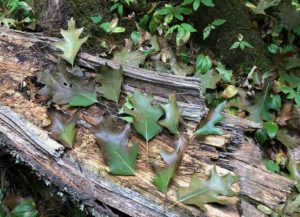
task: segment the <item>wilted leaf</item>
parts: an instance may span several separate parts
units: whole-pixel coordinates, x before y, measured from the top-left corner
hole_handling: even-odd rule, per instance
[[[0,16],[0,25],[2,25],[7,28],[10,28],[11,26],[16,27],[16,25],[17,21],[11,18],[6,18],[2,16]]]
[[[12,210],[11,214],[9,215],[12,217],[36,217],[38,216],[38,212],[36,208],[36,204],[31,200],[25,200]]]
[[[230,85],[226,87],[222,94],[222,97],[226,98],[224,99],[229,99],[233,97],[238,94],[238,87],[237,89],[234,85]]]
[[[292,102],[286,102],[280,112],[277,118],[276,117],[276,122],[281,126],[282,126],[286,125],[286,121],[290,120],[292,117],[292,109],[293,105]]]
[[[198,178],[196,175],[193,175],[189,186],[187,187],[179,187],[178,192],[178,201],[185,203],[183,204],[195,205],[201,208],[204,204],[209,203],[218,203],[224,205],[231,204],[231,201],[222,196],[234,196],[238,194],[232,190],[232,184],[239,182],[239,176],[234,176],[229,173],[223,176],[219,176],[217,172],[215,165],[211,171],[210,177],[206,180]]]
[[[158,124],[157,122],[163,114],[163,111],[157,106],[152,106],[153,96],[144,94],[139,90],[136,90],[132,96],[129,96],[129,102],[133,105],[133,109],[132,110],[126,107],[124,109],[125,114],[131,115],[133,118],[133,124],[135,128],[147,141],[150,140],[160,132],[161,132],[162,128]]]
[[[96,78],[96,81],[101,83],[101,86],[96,88],[96,92],[103,94],[104,97],[115,102],[118,102],[121,89],[123,81],[123,69],[121,68],[118,70],[116,70],[106,65],[107,66],[100,66],[96,67],[97,72],[98,74]]]
[[[122,65],[127,65],[133,67],[138,67],[144,63],[145,61],[145,55],[140,51],[129,51],[125,48],[120,51],[117,51],[113,53],[113,60]]]
[[[298,145],[296,140],[297,139],[289,135],[287,130],[285,129],[279,129],[276,136],[277,140],[279,140],[282,144],[288,148],[296,148]]]
[[[174,58],[171,58],[170,63],[171,69],[173,73],[173,74],[182,76],[191,75],[194,73],[194,70],[192,66],[188,66],[188,65],[180,61],[177,61],[176,57],[172,57]]]
[[[166,165],[164,168],[155,168],[156,175],[153,181],[153,183],[161,192],[166,193],[169,185],[175,175],[176,170],[179,165],[188,146],[188,144],[187,140],[182,137],[180,137],[177,142],[174,151],[170,153],[163,150],[161,152],[161,156]]]
[[[120,131],[116,131],[116,123],[114,123],[113,117],[109,117],[108,119],[104,119],[96,126],[95,130],[95,134],[97,143],[103,146],[106,152],[107,156],[106,156],[109,168],[110,168],[109,173],[117,175],[135,175],[135,163],[138,152],[138,148],[137,144],[128,144],[128,140],[130,131],[130,125],[128,124],[124,129]]]
[[[69,148],[73,148],[75,137],[75,132],[76,122],[78,117],[76,113],[74,115],[70,117],[66,115],[59,111],[56,111],[52,110],[50,111],[49,111],[48,115],[51,121],[51,125],[46,128],[47,131],[50,132],[50,137],[62,143],[65,147]]]
[[[59,42],[54,44],[57,48],[61,49],[64,53],[59,55],[71,64],[73,65],[76,56],[81,47],[82,44],[86,41],[88,37],[86,37],[81,39],[79,38],[83,31],[83,28],[78,29],[77,30],[75,26],[75,22],[72,17],[71,19],[68,23],[68,29],[66,30],[61,29],[61,33],[65,40],[64,42]]]
[[[224,120],[224,116],[221,114],[226,104],[226,101],[223,101],[225,102],[219,104],[215,109],[210,110],[207,116],[203,119],[201,121],[198,128],[194,133],[197,136],[201,136],[214,135],[219,135],[223,134],[223,131],[220,129],[215,127],[215,125],[223,120]]]
[[[173,94],[169,96],[169,103],[161,106],[165,113],[165,119],[162,120],[158,122],[161,126],[166,127],[170,132],[174,134],[178,134],[178,126],[180,118],[180,111],[177,104],[176,100],[176,96],[177,95]]]
[[[88,96],[95,101],[95,93],[94,88],[90,86],[82,83],[82,78],[73,75],[67,72],[65,63],[59,60],[56,70],[51,72],[47,70],[37,73],[37,81],[46,85],[38,91],[38,94],[45,96],[46,95],[52,96],[52,102],[58,104],[67,104],[72,100],[78,102],[75,104],[82,106],[86,105],[91,103],[91,99],[87,104],[88,99],[84,96]],[[83,103],[81,105],[80,103],[83,99]],[[77,97],[74,99],[75,95]]]
[[[222,75],[217,74],[212,70],[210,70],[204,74],[199,73],[193,76],[199,78],[201,82],[201,93],[204,94],[206,93],[207,89],[216,89],[217,86],[215,85],[222,79]]]
[[[293,180],[298,181],[300,181],[300,173],[298,169],[298,166],[294,159],[292,155],[289,154],[288,157],[288,163],[287,168],[290,174],[290,178]]]
[[[281,0],[260,0],[255,8],[253,9],[254,13],[259,14],[265,14],[265,10],[271,7],[276,6],[280,3]]]

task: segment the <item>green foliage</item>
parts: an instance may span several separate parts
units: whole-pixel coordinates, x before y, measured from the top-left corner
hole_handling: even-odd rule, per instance
[[[157,187],[160,192],[166,193],[168,189],[168,187],[172,179],[175,175],[175,165],[171,165],[169,166],[156,171],[156,173],[155,177],[153,181],[153,184]]]
[[[274,173],[274,172],[278,172],[279,174],[280,169],[279,165],[275,162],[272,160],[267,160],[265,163],[266,169]]]
[[[38,212],[36,208],[36,204],[31,200],[26,200],[22,202],[15,207],[10,214],[11,217],[36,217],[38,216]]]
[[[258,142],[260,145],[264,144],[264,143],[268,138],[268,134],[262,129],[258,129],[255,133],[255,137]]]
[[[264,128],[266,132],[271,139],[275,138],[276,135],[278,131],[278,125],[276,123],[272,122],[265,122],[263,125]]]
[[[287,94],[287,99],[294,100],[296,104],[296,105],[300,107],[300,84],[299,82],[297,89],[295,90],[292,88],[288,86],[283,86],[279,89],[284,93]]]
[[[277,133],[276,139],[282,143],[285,147],[290,148],[295,148],[299,146],[297,142],[297,138],[295,137],[293,137],[289,135],[287,130],[285,129],[279,129]]]
[[[214,110],[210,110],[209,113],[205,119],[201,120],[201,121],[197,130],[193,133],[197,136],[217,135],[222,135],[223,133],[224,132],[220,129],[215,127],[215,125],[223,120],[224,120],[224,116],[221,113],[223,110],[226,104],[226,101],[223,101],[225,102],[219,104]]]
[[[97,16],[94,16],[90,17],[93,23],[96,24],[101,23],[102,19],[103,19],[101,15]]]
[[[221,196],[234,196],[237,194],[232,189],[232,185],[240,180],[238,176],[234,176],[229,173],[224,176],[219,176],[217,172],[215,165],[211,171],[210,177],[206,180],[198,178],[196,175],[193,175],[189,186],[187,187],[178,187],[178,201],[183,203],[197,206],[201,209],[205,203],[218,203],[224,205],[231,203],[227,199]]]
[[[106,65],[107,66],[100,66],[96,67],[97,74],[96,79],[96,81],[101,83],[101,86],[96,88],[97,92],[102,94],[105,98],[111,100],[115,102],[118,102],[120,93],[121,93],[121,89],[123,81],[123,70],[121,67],[119,70],[115,70],[112,68]]]
[[[38,73],[38,82],[45,84],[43,88],[38,91],[38,94],[46,96],[52,96],[52,102],[58,104],[65,104],[70,103],[71,106],[87,106],[97,102],[95,93],[94,88],[89,85],[84,84],[81,78],[74,75],[68,72],[64,61],[58,61],[56,70],[52,72],[46,70]]]
[[[58,111],[51,111],[48,113],[48,117],[49,117],[51,121],[51,125],[46,128],[46,130],[50,132],[50,137],[62,143],[65,147],[69,148],[73,148],[75,137],[75,129],[77,118],[78,118],[76,114],[70,117]]]
[[[224,19],[217,19],[215,20],[210,24],[205,27],[203,31],[203,40],[207,39],[211,32],[213,30],[217,27],[215,26],[219,26],[225,23],[227,21]]]
[[[252,8],[253,12],[257,14],[265,14],[265,10],[271,7],[277,6],[279,4],[281,0],[259,0],[256,6],[252,4],[248,4],[249,7]]]
[[[172,180],[175,175],[176,170],[179,165],[188,146],[188,144],[187,140],[182,137],[180,137],[177,142],[173,151],[169,153],[169,152],[162,150],[160,154],[162,158],[166,165],[163,168],[155,169],[155,178],[153,179],[153,183],[161,192],[166,193],[169,186]]]
[[[157,106],[152,106],[153,96],[144,94],[139,90],[136,90],[133,95],[129,97],[129,101],[132,105],[134,109],[130,109],[126,107],[124,109],[124,113],[129,115],[133,117],[133,124],[138,133],[142,135],[147,141],[152,139],[155,136],[162,131],[162,130],[161,126],[156,122],[162,117],[163,113],[162,109]]]
[[[118,26],[117,23],[118,22],[112,22],[113,20],[110,22],[105,22],[100,25],[100,28],[104,30],[107,33],[121,33],[125,32],[125,28],[123,27]]]
[[[165,113],[165,119],[159,121],[158,123],[162,126],[168,129],[171,133],[176,134],[178,134],[178,127],[180,119],[180,111],[177,104],[175,94],[169,96],[169,103],[161,106]]]
[[[83,31],[83,28],[78,29],[77,30],[75,26],[75,22],[72,17],[71,19],[68,23],[68,29],[66,30],[61,29],[61,33],[65,40],[66,41],[55,43],[54,45],[58,48],[63,51],[63,54],[60,54],[60,56],[71,64],[73,65],[74,63],[75,58],[82,45],[86,41],[88,37],[83,38],[81,39],[79,38]]]
[[[187,5],[192,4],[194,11],[197,11],[199,8],[201,4],[202,4],[208,7],[214,7],[214,4],[212,0],[184,0],[182,4],[183,5]]]
[[[244,37],[242,34],[239,34],[238,37],[238,41],[234,42],[229,49],[231,50],[234,49],[241,48],[239,49],[244,50],[246,48],[253,48],[251,44],[248,42],[244,40],[243,41]]]
[[[189,24],[187,23],[183,23],[181,24],[175,25],[169,28],[165,35],[166,36],[172,33],[176,30],[177,30],[176,38],[176,42],[177,46],[185,45],[190,38],[191,32],[196,32],[197,30]]]
[[[208,88],[209,89],[216,89],[216,87],[217,83],[221,80],[223,76],[218,74],[214,73],[214,70],[210,70],[204,74],[199,73],[195,73],[194,77],[196,77],[200,79],[201,83],[201,94],[205,94]]]
[[[132,31],[131,38],[131,39],[135,46],[136,45],[139,43],[139,42],[141,38],[141,33],[136,31],[134,31],[133,33]]]
[[[211,71],[212,65],[212,61],[209,56],[203,55],[205,54],[202,54],[198,55],[196,62],[195,71],[195,72],[194,76],[198,77],[200,73],[203,74],[207,73],[210,69]]]
[[[222,63],[218,63],[216,68],[215,68],[217,72],[221,75],[222,75],[222,81],[226,83],[232,83],[232,81],[233,71],[231,70],[226,69],[224,65]]]
[[[145,55],[140,51],[129,51],[125,48],[124,47],[121,51],[117,51],[113,53],[113,60],[117,62],[121,65],[128,65],[132,67],[138,67],[144,63],[145,61]]]
[[[184,15],[190,15],[192,12],[193,11],[189,8],[181,6],[173,6],[169,4],[167,4],[162,8],[158,9],[155,11],[159,14],[158,15],[166,17],[164,18],[164,22],[167,24],[168,24],[172,22],[174,18],[179,19],[177,20],[183,21],[184,19]]]
[[[96,126],[95,133],[96,139],[98,144],[102,145],[106,151],[108,164],[110,169],[109,173],[116,175],[135,175],[135,163],[138,152],[138,148],[137,144],[132,144],[134,145],[129,146],[128,141],[130,130],[130,125],[126,125],[124,129],[120,131],[116,131],[116,129],[113,117],[109,117],[108,119],[104,119]]]

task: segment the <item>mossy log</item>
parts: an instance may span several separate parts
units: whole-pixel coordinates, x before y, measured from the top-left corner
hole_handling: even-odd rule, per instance
[[[244,213],[260,213],[248,210],[254,206],[237,204],[228,206],[219,206],[212,204],[204,205],[203,210],[176,202],[176,191],[179,186],[188,185],[191,177],[195,172],[199,177],[206,178],[213,165],[218,164],[218,172],[223,174],[232,171],[241,177],[240,185],[235,187],[236,191],[240,191],[243,198],[249,198],[252,204],[263,204],[272,208],[286,201],[294,183],[287,179],[276,174],[267,172],[260,164],[260,158],[255,156],[260,152],[258,147],[245,136],[245,132],[260,128],[258,124],[236,117],[227,115],[220,127],[225,131],[224,135],[207,137],[195,140],[188,148],[174,180],[167,195],[160,193],[152,183],[154,172],[147,162],[155,162],[159,165],[164,165],[159,154],[161,149],[172,150],[175,138],[166,132],[159,135],[148,144],[135,133],[130,134],[130,140],[140,143],[140,152],[136,165],[137,171],[135,177],[112,176],[107,173],[107,167],[93,135],[93,128],[98,117],[105,113],[107,107],[100,105],[94,105],[81,113],[77,131],[75,147],[71,150],[65,150],[63,154],[46,150],[53,150],[53,145],[61,147],[58,143],[48,138],[46,132],[40,129],[50,124],[47,113],[47,107],[37,103],[35,96],[37,89],[28,87],[32,85],[30,81],[35,78],[36,72],[54,67],[57,59],[50,43],[58,39],[46,37],[37,33],[22,33],[0,28],[0,147],[18,158],[34,170],[36,174],[58,187],[64,192],[82,201],[94,216],[100,216],[107,212],[105,206],[111,207],[131,216],[220,216],[229,217],[240,216]],[[80,53],[79,63],[86,66],[85,75],[94,73],[93,68],[96,64],[104,64],[108,62],[111,66],[116,67],[116,63],[86,54]],[[187,78],[168,75],[170,80],[166,79],[159,81],[160,76],[156,77],[157,82],[165,85],[166,89],[171,88],[170,81],[180,79],[181,83],[190,82]],[[185,120],[181,124],[182,134],[187,135],[196,128],[197,122]],[[140,71],[142,78],[145,70],[123,66],[128,76]],[[153,85],[147,81],[137,77],[136,82],[145,87]],[[190,98],[187,104],[191,106],[195,105],[201,97]],[[62,106],[61,109],[70,114],[75,110]],[[271,181],[266,183],[265,180],[280,180],[280,185]],[[229,197],[230,201],[237,202],[239,197]],[[112,111],[116,110],[115,105],[107,103]],[[155,72],[147,71],[154,78]],[[126,90],[123,89],[122,98],[126,95]],[[77,159],[82,167],[82,173],[78,165]],[[149,156],[145,153],[149,146]],[[252,175],[253,170],[257,176]],[[49,149],[44,145],[50,145]],[[173,208],[167,208],[174,204]]]

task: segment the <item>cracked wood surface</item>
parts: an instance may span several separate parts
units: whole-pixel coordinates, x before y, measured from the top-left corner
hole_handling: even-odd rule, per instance
[[[225,173],[230,170],[241,176],[240,188],[241,194],[249,198],[256,203],[261,203],[273,208],[279,203],[285,201],[293,184],[287,179],[266,171],[260,166],[261,160],[257,154],[261,152],[254,143],[245,142],[244,132],[261,127],[255,123],[228,115],[222,124],[225,134],[221,136],[209,136],[204,139],[198,139],[190,144],[167,196],[157,191],[151,182],[154,176],[152,169],[146,162],[146,154],[147,144],[135,133],[131,133],[130,141],[139,141],[141,150],[137,160],[137,173],[135,177],[110,176],[94,137],[92,130],[99,117],[105,114],[105,107],[94,105],[81,113],[75,146],[74,150],[67,150],[63,156],[55,161],[39,147],[31,140],[21,135],[17,124],[16,129],[11,125],[4,125],[4,115],[0,116],[2,123],[0,130],[0,137],[4,142],[0,143],[10,151],[20,155],[26,163],[34,169],[36,173],[48,179],[63,190],[72,195],[82,200],[91,209],[99,213],[103,212],[102,204],[107,204],[132,216],[160,216],[240,216],[243,212],[247,213],[250,206],[242,206],[238,205],[224,206],[207,205],[201,210],[180,203],[170,210],[166,208],[176,202],[176,191],[179,185],[187,185],[193,173],[204,178],[208,176],[210,168],[216,163],[220,165],[217,170],[221,173]],[[53,66],[56,59],[48,45],[50,39],[39,34],[23,33],[18,33],[8,30],[0,33],[0,106],[7,106],[14,112],[23,117],[22,122],[26,120],[41,128],[50,124],[47,114],[47,108],[37,103],[35,96],[36,90],[27,79],[34,77],[37,71]],[[159,155],[160,149],[172,150],[176,138],[164,132],[149,142],[149,161],[155,161],[160,165],[164,165]],[[101,63],[102,59],[86,54],[80,54],[82,64],[91,71],[94,66]],[[195,122],[182,121],[180,129],[184,134],[189,135],[196,126]],[[276,185],[266,184],[265,180],[277,179],[281,180],[281,188]],[[147,86],[154,85],[146,82],[135,87],[148,91]],[[77,112],[61,105],[60,109],[68,113]],[[81,174],[75,159],[77,159],[85,170]],[[117,108],[114,104],[108,103],[109,107],[115,112]],[[70,173],[56,173],[59,168]],[[259,179],[251,175],[252,171],[259,175]],[[77,180],[89,184],[82,187]],[[157,96],[165,100],[167,95]],[[237,201],[237,197],[233,197],[229,200]],[[22,130],[31,131],[29,126]],[[81,195],[79,191],[86,191],[86,194]],[[129,195],[134,195],[131,202]],[[173,89],[167,84],[167,89]],[[51,168],[50,161],[55,166]],[[191,93],[190,104],[193,98]],[[63,189],[65,185],[70,188]],[[39,137],[39,132],[34,136]],[[109,201],[111,196],[114,201]],[[41,160],[36,156],[42,156]],[[121,204],[118,204],[118,197]],[[175,86],[180,84],[175,82]],[[106,187],[110,185],[114,187]]]

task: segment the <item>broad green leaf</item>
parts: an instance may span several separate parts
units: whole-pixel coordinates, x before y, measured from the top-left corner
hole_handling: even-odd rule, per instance
[[[65,40],[64,42],[59,42],[54,44],[56,47],[63,51],[63,54],[60,54],[60,56],[71,64],[73,65],[74,63],[75,58],[82,45],[86,41],[88,37],[83,38],[81,39],[79,38],[83,31],[83,28],[78,29],[77,30],[75,26],[75,22],[72,17],[71,19],[68,23],[68,29],[66,30],[61,29],[61,33]]]
[[[199,9],[201,2],[201,0],[194,0],[193,7],[194,11],[197,11]]]
[[[222,74],[222,81],[226,83],[232,83],[233,70],[232,72],[232,70],[227,70],[223,64],[222,63],[218,63],[216,68],[215,68],[218,72],[221,76]]]
[[[13,26],[14,27],[16,27],[17,21],[15,19],[9,18],[4,17],[0,16],[0,25],[2,25],[7,28],[9,28]]]
[[[133,109],[132,110],[125,107],[124,110],[125,113],[132,116],[133,118],[133,124],[138,133],[142,135],[147,141],[152,139],[155,136],[162,131],[162,129],[160,125],[156,122],[160,119],[163,114],[162,108],[155,106],[152,105],[153,97],[152,95],[148,95],[144,94],[139,90],[136,90],[133,95],[129,97],[129,102],[133,105]]]
[[[49,111],[48,115],[51,121],[51,125],[46,128],[46,130],[50,132],[50,137],[62,143],[65,147],[69,148],[73,148],[74,143],[75,139],[75,133],[76,122],[78,117],[76,113],[72,116],[70,117],[66,115],[59,111],[55,111],[51,110],[52,111]]]
[[[187,23],[183,23],[182,22],[181,27],[187,31],[192,32],[197,32],[197,31],[194,27]]]
[[[76,106],[87,107],[94,104],[98,102],[97,97],[97,93],[95,92],[83,92],[79,93],[72,98],[69,103],[70,106]]]
[[[229,49],[231,50],[234,49],[238,48],[240,46],[240,42],[238,41],[239,42],[234,42]]]
[[[66,68],[65,62],[59,61],[55,70],[51,71],[47,70],[37,73],[37,81],[46,85],[38,91],[38,94],[45,96],[47,95],[52,96],[52,102],[58,104],[66,104],[75,98],[83,98],[79,95],[90,95],[94,94],[94,87],[88,84],[84,84],[82,77],[75,76],[75,75],[68,72]]]
[[[159,121],[158,123],[162,126],[168,129],[171,133],[176,134],[178,134],[178,127],[180,119],[180,111],[177,104],[176,100],[176,96],[177,95],[173,94],[169,96],[169,103],[161,106],[165,113],[165,119]]]
[[[118,102],[120,93],[121,93],[121,89],[123,81],[123,70],[121,67],[118,71],[112,68],[107,65],[104,66],[100,66],[96,67],[97,74],[96,79],[96,81],[101,83],[101,86],[96,88],[97,92],[102,94],[105,98],[111,100],[115,102]]]
[[[135,175],[135,163],[138,152],[138,148],[137,144],[128,144],[128,140],[130,132],[130,126],[128,123],[123,130],[119,131],[116,130],[116,124],[114,121],[113,117],[109,117],[108,119],[104,119],[96,126],[95,130],[95,134],[97,143],[103,147],[106,153],[106,157],[109,168],[109,173],[116,175],[127,175],[125,176]]]
[[[275,54],[278,52],[279,48],[276,44],[272,44],[268,46],[268,49],[270,53]]]
[[[195,76],[201,73],[201,74],[205,74],[206,73],[210,70],[212,66],[212,62],[209,56],[203,55],[205,54],[201,54],[197,57],[196,64],[196,69]]]
[[[210,70],[204,74],[198,73],[193,76],[196,77],[200,79],[201,83],[201,94],[205,94],[208,88],[209,89],[216,89],[217,86],[215,85],[222,79],[222,75],[217,74],[212,70]]]
[[[125,48],[120,51],[117,51],[113,53],[113,60],[117,62],[122,65],[127,65],[133,67],[138,67],[144,63],[145,61],[145,55],[140,51],[129,51]]]
[[[201,0],[201,4],[202,2],[205,6],[210,7],[214,7],[214,4],[212,0]]]
[[[288,86],[293,89],[297,87],[299,85],[300,81],[300,77],[295,75],[296,74],[290,73],[291,74],[285,73],[280,73],[280,80],[287,82]]]
[[[268,138],[268,134],[262,129],[258,129],[255,133],[255,137],[260,145],[262,145]]]
[[[184,0],[181,5],[185,6],[186,5],[192,4],[195,0]]]
[[[234,176],[229,173],[223,176],[219,176],[217,172],[215,165],[211,170],[210,177],[206,180],[198,178],[196,175],[193,175],[188,187],[179,187],[178,189],[177,196],[178,202],[182,202],[185,204],[199,206],[197,207],[202,208],[204,204],[211,203],[218,203],[222,205],[227,205],[231,203],[226,197],[221,196],[234,196],[238,194],[232,190],[232,184],[239,182],[239,176]]]
[[[276,123],[272,122],[265,122],[263,126],[266,132],[271,139],[275,138],[276,135],[278,131],[278,125]]]
[[[36,208],[36,204],[31,200],[26,200],[24,201],[15,207],[12,211],[10,215],[12,217],[36,217],[38,216],[38,212]]]
[[[209,34],[210,36],[211,30],[211,25],[209,25],[205,27],[203,31],[203,39],[204,41],[207,37],[208,39]]]
[[[225,23],[226,21],[226,19],[217,19],[213,21],[212,24],[214,26],[219,26]]]
[[[153,180],[153,184],[157,187],[160,192],[165,193],[167,192],[169,185],[171,181],[175,175],[175,165],[171,165],[156,171],[155,177]]]
[[[94,16],[90,17],[93,23],[96,24],[101,22],[102,20],[102,16],[100,15],[98,16]]]
[[[225,102],[219,104],[215,109],[210,110],[206,118],[201,120],[198,129],[193,133],[197,136],[217,135],[222,135],[223,133],[224,132],[220,129],[215,127],[215,125],[223,120],[224,120],[224,116],[221,114],[226,104],[226,101],[223,101]]]
[[[135,46],[136,45],[139,43],[139,42],[141,38],[141,33],[136,31],[133,31],[131,34],[131,39]]]
[[[160,154],[162,158],[166,165],[162,168],[155,168],[155,178],[153,179],[153,183],[161,192],[166,193],[169,186],[174,176],[175,176],[176,170],[178,167],[188,146],[188,141],[182,137],[180,137],[176,143],[174,150],[171,152],[169,152],[162,150]]]
[[[274,173],[275,172],[279,172],[280,170],[280,168],[278,164],[272,160],[267,160],[265,163],[266,169]]]
[[[123,27],[115,27],[111,29],[111,32],[114,33],[121,33],[125,32],[126,29]]]

